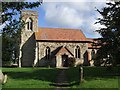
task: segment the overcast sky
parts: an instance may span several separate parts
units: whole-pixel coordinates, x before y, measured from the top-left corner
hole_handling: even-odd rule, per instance
[[[52,2],[48,2],[48,0],[45,0],[47,1],[42,4],[44,5],[42,5],[37,9],[39,13],[39,27],[46,27],[63,28],[73,28],[82,30],[83,32],[86,36],[87,37],[93,38],[100,37],[100,35],[94,31],[104,26],[98,25],[100,24],[95,24],[95,23],[97,20],[97,18],[101,17],[99,13],[95,10],[98,9],[100,9],[104,7],[105,5],[105,1],[101,0],[102,1],[98,0],[100,1],[92,0],[93,1],[84,0],[76,0],[76,3],[75,0],[72,0],[68,1],[62,0],[61,2],[56,0],[54,0],[54,2],[50,0]]]

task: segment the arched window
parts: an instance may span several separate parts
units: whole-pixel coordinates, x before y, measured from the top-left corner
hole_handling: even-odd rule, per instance
[[[91,53],[91,59],[94,60],[95,58],[95,50],[92,50]]]
[[[50,59],[50,54],[51,52],[49,47],[46,47],[46,52],[45,50],[46,54],[46,59]]]
[[[33,30],[33,20],[30,18],[29,17],[26,21],[27,23],[26,27],[27,25],[27,30]]]
[[[80,58],[80,47],[78,45],[75,49],[75,58]]]

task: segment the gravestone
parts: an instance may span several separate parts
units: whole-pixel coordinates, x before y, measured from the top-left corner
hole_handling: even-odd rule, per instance
[[[4,79],[4,76],[1,70],[0,71],[0,84],[2,84]]]
[[[2,71],[0,69],[0,85],[3,84],[5,84],[7,81],[7,75],[3,75]]]

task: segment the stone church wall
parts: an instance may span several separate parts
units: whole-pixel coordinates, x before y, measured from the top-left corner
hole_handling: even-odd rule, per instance
[[[21,60],[21,65],[24,66],[33,66],[33,65],[35,58],[35,51],[36,43],[34,33],[30,33],[32,34],[30,36],[32,37],[27,38],[29,37],[27,37],[23,34],[24,39],[22,44],[23,44],[21,48],[22,55]],[[26,37],[26,38],[25,39],[25,37]]]
[[[61,46],[65,46],[74,56],[75,54],[75,52],[74,51],[76,46],[79,46],[80,47],[81,57],[82,61],[83,59],[83,55],[87,49],[87,44],[86,43],[74,42],[39,42],[39,54],[38,58],[39,56],[38,63],[40,63],[36,65],[41,66],[46,66],[47,64],[46,60],[47,61],[45,58],[45,50],[47,46],[50,47],[51,51],[51,55],[57,52],[57,48],[58,50]],[[52,61],[51,65],[54,66],[56,66],[56,59],[60,60],[61,57],[55,57],[51,58],[55,60],[50,60]],[[77,64],[79,60],[75,60],[77,61],[76,64]]]

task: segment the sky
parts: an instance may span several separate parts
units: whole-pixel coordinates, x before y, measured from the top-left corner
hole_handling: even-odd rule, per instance
[[[102,16],[95,10],[99,9],[100,10],[105,6],[106,0],[44,0],[42,5],[40,7],[32,9],[38,11],[39,15],[38,22],[39,27],[43,27],[60,28],[65,28],[78,29],[82,31],[84,31],[83,32],[87,38],[97,38],[102,37],[96,32],[94,32],[104,26],[99,25],[101,24],[94,24],[99,20],[96,20]],[[0,27],[0,28],[5,26],[5,24],[1,26]],[[25,0],[27,1],[31,1],[33,0]],[[34,1],[38,1],[36,0],[35,0]]]
[[[105,26],[101,26],[100,24],[94,24],[99,20],[96,20],[102,16],[96,11],[97,9],[101,10],[105,5],[105,1],[103,0],[94,0],[90,1],[86,0],[68,0],[70,1],[64,0],[59,1],[57,0],[45,0],[42,5],[38,8],[33,9],[36,10],[39,12],[39,27],[43,27],[60,28],[66,28],[77,29],[82,30],[86,37],[89,38],[95,38],[102,37],[96,32],[95,31]]]

